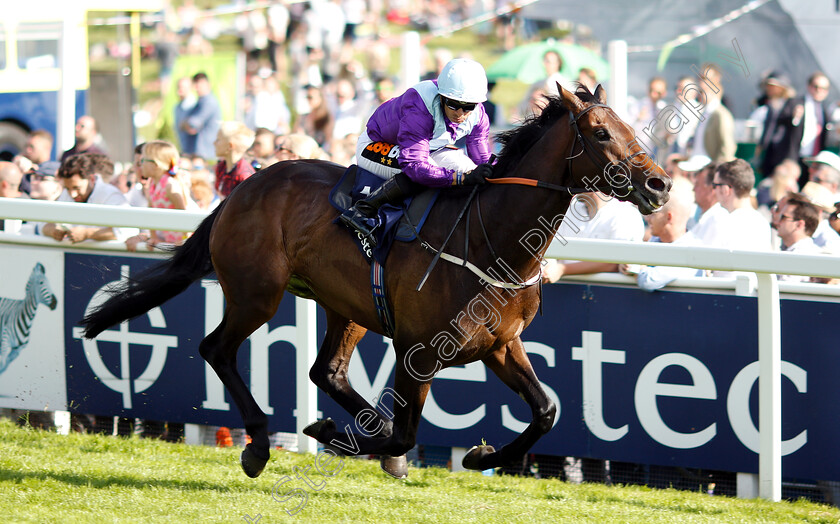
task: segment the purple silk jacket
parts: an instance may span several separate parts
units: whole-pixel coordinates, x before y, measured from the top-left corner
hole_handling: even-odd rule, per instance
[[[449,121],[444,115],[437,92],[436,81],[426,81],[408,89],[405,93],[380,105],[369,120],[366,127],[368,136],[374,143],[380,141],[398,145],[400,149],[398,160],[401,169],[413,182],[432,187],[445,187],[453,185],[453,170],[429,164],[430,142],[441,145],[441,137],[435,138],[435,130],[447,130],[443,137],[452,145],[462,135],[465,139],[467,155],[477,165],[488,161],[491,155],[489,140],[489,121],[482,104],[478,104],[467,120],[459,126]]]

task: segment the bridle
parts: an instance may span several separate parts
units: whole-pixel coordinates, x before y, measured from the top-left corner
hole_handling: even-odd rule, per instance
[[[480,186],[474,186],[471,193],[456,220],[452,228],[440,248],[435,248],[420,237],[415,228],[415,233],[420,240],[423,247],[435,253],[434,257],[416,289],[420,291],[432,270],[440,258],[467,268],[493,287],[509,289],[523,289],[541,282],[541,271],[526,281],[519,280],[512,283],[500,281],[487,274],[468,261],[470,231],[470,208],[475,198],[479,225],[494,261],[502,260],[492,247],[482,215],[480,202],[478,202]],[[619,162],[609,160],[595,144],[581,133],[578,123],[579,119],[595,108],[611,109],[607,105],[598,103],[588,106],[576,115],[570,113],[570,125],[575,134],[567,159],[568,163],[567,176],[574,180],[572,173],[573,160],[585,152],[595,166],[603,166],[603,173],[612,168],[625,169],[627,160],[646,153],[642,149]],[[593,187],[575,187],[559,185],[534,179],[515,177],[487,178],[488,183],[522,185],[559,191],[574,195],[594,191]],[[454,256],[443,251],[466,211],[466,229],[463,258]],[[574,155],[575,146],[579,143],[582,150]],[[609,176],[608,180],[613,190],[622,189],[614,187],[612,180]],[[628,192],[634,190],[630,184]],[[625,175],[629,181],[629,176]]]
[[[598,147],[587,137],[581,133],[578,123],[579,119],[595,108],[612,109],[604,104],[597,103],[586,107],[576,115],[570,114],[570,127],[574,130],[575,136],[571,143],[570,151],[567,157],[568,165],[567,176],[573,180],[573,161],[585,152],[595,166],[603,166],[602,173],[606,173],[609,168],[626,173],[626,167],[629,160],[646,153],[640,148],[637,152],[618,162],[608,159]],[[559,185],[533,179],[516,177],[487,178],[488,183],[499,184],[523,185],[565,192],[571,195],[594,191],[594,187],[575,188],[575,187]],[[625,190],[629,192],[634,189],[632,185],[625,187],[617,188],[613,186],[611,177],[607,177],[608,182],[613,190]],[[574,151],[577,144],[581,145],[581,151],[574,155]],[[630,177],[625,173],[625,176],[629,182]]]

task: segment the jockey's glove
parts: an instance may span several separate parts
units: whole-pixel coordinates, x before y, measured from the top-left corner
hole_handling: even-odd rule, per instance
[[[471,171],[464,174],[461,183],[463,185],[480,185],[486,183],[486,179],[492,177],[493,173],[493,166],[487,162],[479,165]]]

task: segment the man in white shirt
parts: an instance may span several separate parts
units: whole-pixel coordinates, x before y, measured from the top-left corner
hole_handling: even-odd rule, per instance
[[[807,254],[822,254],[822,249],[816,244],[812,238],[819,222],[820,212],[818,208],[804,197],[793,193],[785,201],[773,225],[782,240],[784,247],[782,251]],[[797,275],[777,275],[779,281],[798,282],[810,282],[810,277]]]
[[[673,195],[660,210],[646,217],[652,236],[651,242],[671,243],[676,245],[691,246],[701,245],[701,241],[686,229],[690,208],[679,196]],[[647,291],[653,291],[662,288],[676,279],[697,276],[703,276],[704,271],[693,268],[662,266],[643,266],[638,270],[637,281],[640,288]],[[622,273],[632,276],[632,272],[627,264],[621,264],[619,268]]]
[[[755,177],[752,167],[743,159],[736,159],[719,165],[714,175],[713,186],[720,204],[729,214],[728,218],[722,222],[723,233],[712,246],[736,250],[771,251],[771,229],[768,220],[752,206],[750,194],[755,182]],[[722,271],[714,271],[713,275],[719,277],[732,277],[734,272]]]
[[[644,236],[644,222],[638,209],[633,205],[607,196],[602,193],[591,192],[581,194],[573,199],[556,235],[557,238],[580,238],[642,241]],[[549,259],[543,269],[543,282],[555,282],[565,275],[587,274],[618,271],[618,264],[597,262],[565,260],[561,261]]]
[[[729,213],[718,202],[716,193],[713,187],[714,174],[717,168],[717,164],[713,162],[708,165],[695,176],[694,187],[695,202],[697,207],[695,213],[689,220],[687,227],[703,244],[711,246],[721,245],[725,242],[722,238],[726,233],[726,223]]]
[[[726,247],[730,249],[765,251],[770,250],[771,234],[770,226],[766,218],[753,208],[750,196],[755,180],[755,176],[752,168],[745,160],[737,159],[719,165],[714,175],[713,186],[716,195],[722,207],[729,212],[728,230],[726,244],[718,247]]]
[[[63,162],[57,174],[64,188],[56,201],[63,202],[75,202],[129,207],[128,201],[118,188],[103,181],[99,173],[105,171],[107,166],[103,166],[103,162],[111,162],[104,155],[94,154],[80,154],[69,158]],[[65,237],[75,243],[87,240],[123,240],[137,234],[137,228],[123,228],[47,223],[40,232],[61,242]]]

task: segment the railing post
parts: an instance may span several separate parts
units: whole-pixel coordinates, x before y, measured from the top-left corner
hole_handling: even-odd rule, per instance
[[[317,309],[314,301],[296,297],[297,352],[296,359],[296,429],[298,441],[298,452],[317,453],[317,442],[303,433],[305,427],[316,420],[318,416],[317,401],[317,390],[315,386],[309,379],[309,370],[314,363],[317,353],[317,331],[316,327]]]
[[[759,395],[759,497],[773,501],[781,501],[781,377],[780,308],[778,284],[775,274],[756,273],[758,286]]]

